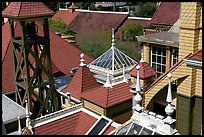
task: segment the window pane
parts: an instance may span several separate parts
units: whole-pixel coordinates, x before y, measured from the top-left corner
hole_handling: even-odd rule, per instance
[[[166,56],[166,48],[163,48],[163,56]]]
[[[156,54],[156,47],[152,47],[152,53],[155,54]]]
[[[157,52],[158,55],[161,55],[161,48],[156,48],[158,49]]]
[[[162,57],[162,64],[166,65],[166,57]]]
[[[101,118],[101,119],[95,126],[88,134],[89,135],[98,135],[103,128],[107,125],[109,121],[103,118]]]
[[[156,70],[156,64],[154,63],[152,63],[152,67]]]
[[[156,55],[153,55],[152,58],[152,62],[156,62]]]
[[[140,131],[142,127],[141,126],[134,123],[131,128],[129,132],[128,131],[128,135],[138,135],[138,134]]]
[[[161,65],[157,64],[157,71],[160,72],[161,72]]]
[[[153,131],[150,130],[146,128],[144,128],[141,133],[140,135],[151,135]]]
[[[162,65],[162,72],[164,73],[166,70],[165,71],[166,67]]]
[[[162,73],[157,73],[157,79],[161,74]]]
[[[157,63],[161,63],[161,56],[157,56]]]

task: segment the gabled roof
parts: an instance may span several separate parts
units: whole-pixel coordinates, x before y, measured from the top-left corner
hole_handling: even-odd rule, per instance
[[[109,49],[104,53],[92,62],[89,65],[89,69],[90,67],[91,71],[98,70],[106,74],[106,73],[110,73],[111,75],[115,75],[119,73],[122,73],[123,69],[123,63],[124,65],[125,71],[130,70],[136,63],[136,61],[135,61],[131,58],[126,55],[114,46],[110,46],[112,47]]]
[[[81,95],[82,93],[87,91],[87,90],[95,88],[101,85],[98,83],[97,83],[96,79],[95,79],[87,66],[80,66],[77,71],[73,77],[71,81],[66,88],[61,91],[65,93],[69,92],[74,98],[80,99],[79,100],[81,99]]]
[[[53,16],[52,20],[53,19],[61,18],[73,31],[77,33],[82,32],[86,32],[90,31],[94,32],[97,31],[108,32],[113,28],[117,29],[120,25],[122,25],[125,20],[127,19],[128,15],[129,14],[123,14],[110,12],[88,11],[79,10],[75,11],[72,13],[68,13],[68,11],[66,10],[60,10]]]
[[[50,16],[54,15],[54,12],[46,6],[45,6],[43,2],[10,2],[8,6],[2,11],[2,15],[5,17],[20,18],[38,17],[46,16]]]
[[[132,97],[132,95],[130,91],[130,85],[128,83],[125,82],[115,85],[111,88],[112,87],[107,87],[107,88],[103,86],[100,86],[93,89],[88,90],[88,91],[83,93],[81,97],[87,100],[105,108],[107,108],[118,104],[126,101],[131,99]]]
[[[150,22],[150,25],[165,25],[170,26],[174,24],[179,18],[180,14],[181,2],[161,2],[161,3],[154,14]]]
[[[154,68],[150,66],[147,62],[140,62],[136,65],[135,66],[135,67],[129,71],[129,74],[135,77],[137,77],[137,71],[136,66],[139,65],[140,67],[139,72],[139,76],[141,79],[145,79],[153,76],[156,75],[156,72]]]
[[[74,19],[80,12],[78,11],[74,11],[73,13],[69,13],[67,10],[58,10],[54,16],[51,18],[54,20],[61,19],[63,21],[69,26],[70,24]]]
[[[60,37],[50,31],[50,46],[51,58],[53,65],[53,72],[59,69],[62,73],[67,74],[69,74],[71,68],[78,66],[80,58],[79,56],[82,52],[77,48],[64,40]],[[8,22],[2,26],[2,93],[11,92],[15,91],[14,82],[14,67],[12,53],[12,45],[10,42],[10,35],[9,24]],[[94,60],[88,56],[85,53],[86,63],[89,63]],[[38,26],[38,33],[42,35],[42,27],[39,23]],[[19,30],[19,26],[16,26],[15,29],[16,32],[20,32]],[[57,67],[58,69],[55,68]]]

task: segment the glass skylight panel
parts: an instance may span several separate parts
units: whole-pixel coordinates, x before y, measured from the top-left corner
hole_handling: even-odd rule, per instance
[[[163,135],[156,132],[152,135]]]
[[[140,131],[142,128],[143,127],[134,123],[133,124],[130,129],[127,135],[138,135]]]
[[[140,135],[152,135],[153,131],[150,130],[144,127],[141,132]]]
[[[88,134],[89,135],[98,135],[102,130],[109,122],[109,121],[103,118],[101,118],[99,122],[98,120],[98,122],[94,127]]]
[[[126,135],[126,134],[132,123],[130,123],[128,124],[117,131],[116,135]]]

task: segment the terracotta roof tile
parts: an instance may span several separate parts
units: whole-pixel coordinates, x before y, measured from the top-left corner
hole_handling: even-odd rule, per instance
[[[116,128],[112,126],[109,126],[103,134],[103,135],[107,135]]]
[[[202,61],[202,49],[200,50],[188,57],[190,59],[195,60]]]
[[[115,105],[128,100],[132,98],[132,95],[130,91],[130,85],[128,83],[124,82],[113,86],[113,88],[107,88],[103,86],[100,86],[93,89],[88,90],[88,91],[83,93],[81,97],[87,100],[105,108],[107,108]]]
[[[170,26],[172,25],[179,19],[180,13],[181,2],[161,2],[161,3],[154,14],[150,22],[151,25],[170,25]]]
[[[52,18],[53,20],[60,19],[66,23],[67,25],[71,25],[70,24],[74,19],[80,12],[79,11],[75,11],[72,13],[70,13],[66,10],[58,10],[54,16]]]
[[[93,76],[93,74],[92,74],[87,66],[83,66],[83,67],[80,66],[70,82],[66,88],[61,91],[65,93],[68,92],[70,92],[72,96],[78,99],[81,99],[81,95],[83,91],[84,92],[90,89],[95,88],[99,86],[100,86],[100,85]]]
[[[56,120],[47,124],[45,124],[41,126],[34,128],[34,134],[37,135],[85,135],[85,134],[89,129],[95,123],[97,119],[86,113],[82,111],[80,111],[80,112],[72,114],[72,115]]]
[[[10,2],[8,6],[2,11],[2,15],[6,17],[23,18],[32,17],[37,16],[35,17],[44,16],[50,16],[54,15],[54,12],[46,6],[45,7],[44,3],[40,2]]]
[[[150,77],[156,75],[156,72],[154,68],[150,66],[147,62],[140,62],[136,65],[135,66],[135,67],[130,70],[129,73],[131,75],[135,77],[137,77],[137,73],[136,66],[139,65],[140,66],[140,70],[139,71],[140,77],[141,79],[145,79]]]
[[[127,14],[123,14],[107,13],[88,12],[80,12],[80,14],[74,18],[74,19],[69,25],[72,30],[77,33],[81,32],[94,31],[111,32],[109,31],[113,28],[116,30],[119,26],[123,24],[123,23],[127,18],[128,15]]]

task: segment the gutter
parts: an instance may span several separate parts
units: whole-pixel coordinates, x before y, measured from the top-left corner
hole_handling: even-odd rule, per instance
[[[183,59],[187,65],[198,67],[202,67],[202,61],[195,60],[189,59],[191,58],[185,58],[187,59]]]

